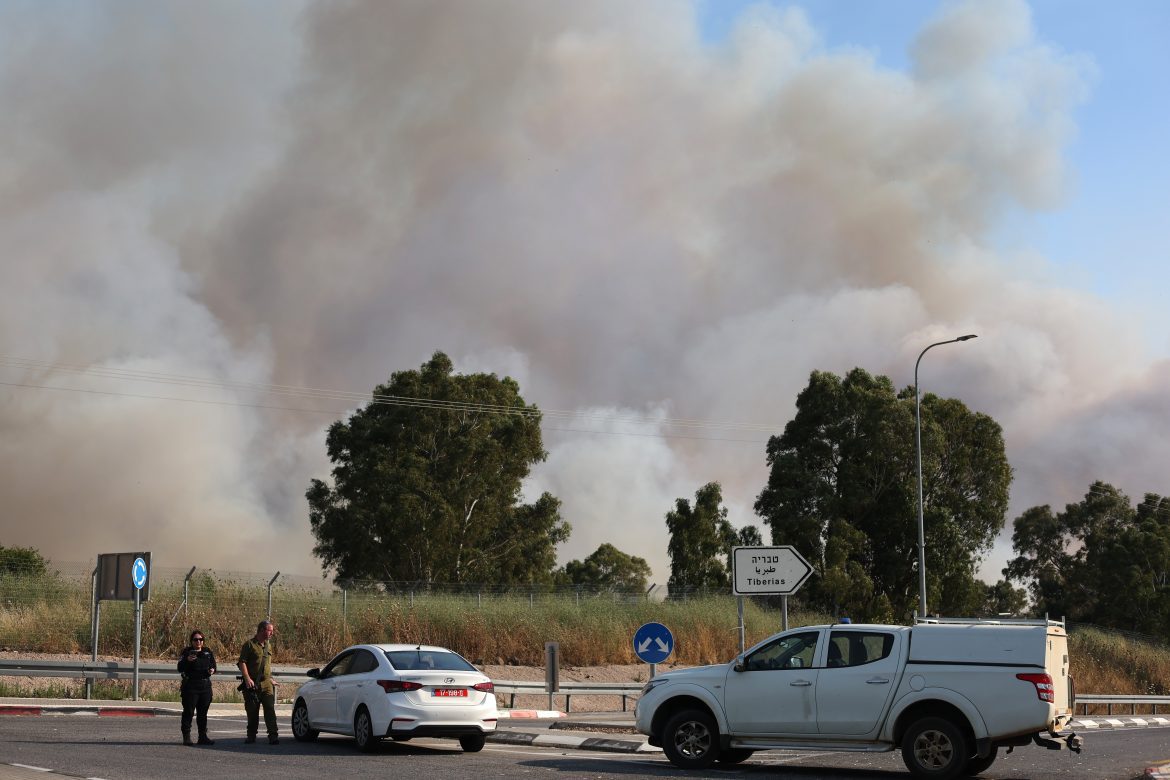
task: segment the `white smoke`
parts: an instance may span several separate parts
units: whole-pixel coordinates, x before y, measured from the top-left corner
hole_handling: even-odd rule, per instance
[[[0,245],[5,246],[0,315],[0,479],[7,506],[0,544],[33,545],[57,560],[91,560],[96,553],[151,548],[159,565],[315,572],[303,493],[311,478],[328,476],[323,430],[359,401],[272,395],[261,384],[367,393],[397,370],[416,368],[438,348],[457,358],[457,369],[514,375],[527,401],[583,419],[545,423],[549,460],[534,471],[528,492],[553,491],[575,529],[560,558],[583,558],[605,541],[651,562],[658,583],[667,579],[665,513],[708,481],[721,481],[734,524],[758,523],[750,509],[765,480],[764,440],[782,429],[811,371],[862,368],[910,385],[915,355],[930,341],[975,331],[979,340],[932,352],[922,369],[923,390],[959,398],[1002,422],[1016,475],[1013,509],[1074,500],[1097,477],[1136,493],[1155,490],[1167,447],[1150,434],[1169,411],[1158,389],[1169,369],[1144,353],[1137,314],[1066,286],[1046,259],[997,251],[992,235],[1006,214],[1057,205],[1073,179],[1062,155],[1094,75],[1090,63],[1044,44],[1021,0],[947,4],[919,35],[911,73],[883,70],[863,53],[827,51],[799,7],[746,11],[725,42],[703,42],[693,2],[355,2],[315,4],[103,2],[68,12],[34,3],[0,7]],[[177,387],[60,370],[62,364],[213,379],[214,388]],[[682,433],[671,418],[749,423]],[[602,409],[651,420],[635,425],[590,423]]]

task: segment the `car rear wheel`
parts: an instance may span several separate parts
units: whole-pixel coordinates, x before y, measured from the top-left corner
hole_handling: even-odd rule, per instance
[[[319,731],[312,728],[309,718],[306,703],[302,700],[298,700],[293,710],[291,727],[295,740],[302,742],[310,742],[316,740],[319,735]]]
[[[695,709],[680,711],[668,721],[663,732],[662,746],[666,757],[676,766],[686,769],[696,769],[709,767],[715,760],[719,752],[719,741],[718,730],[713,718],[706,712]]]
[[[902,740],[902,752],[904,763],[913,776],[927,780],[952,780],[965,774],[971,753],[967,738],[958,726],[945,717],[924,717],[910,725]]]
[[[373,726],[370,715],[366,708],[362,706],[357,710],[354,720],[354,739],[357,746],[362,752],[370,752],[375,749],[379,741],[378,736],[374,734]]]
[[[478,752],[482,750],[486,742],[486,735],[480,734],[462,735],[459,740],[461,746],[464,751],[469,753]]]

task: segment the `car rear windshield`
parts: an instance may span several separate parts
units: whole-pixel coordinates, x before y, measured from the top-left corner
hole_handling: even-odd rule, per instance
[[[458,671],[479,671],[456,653],[445,651],[402,650],[398,651],[384,651],[393,668],[403,671],[422,671],[435,670]]]

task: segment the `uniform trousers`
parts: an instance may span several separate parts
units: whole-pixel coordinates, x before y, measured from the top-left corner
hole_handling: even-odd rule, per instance
[[[207,715],[212,698],[212,683],[208,680],[193,680],[185,681],[181,687],[181,696],[183,708],[181,722],[181,730],[184,735],[190,735],[192,718],[194,714],[200,738],[207,736]]]
[[[253,738],[257,734],[260,708],[263,707],[265,724],[269,738],[274,738],[278,736],[275,708],[275,691],[271,689],[266,690],[258,686],[251,693],[244,695],[244,701],[247,718],[247,735]]]

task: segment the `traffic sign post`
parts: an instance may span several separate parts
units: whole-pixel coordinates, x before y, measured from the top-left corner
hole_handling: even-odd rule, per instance
[[[656,665],[666,660],[674,650],[674,641],[672,633],[665,625],[655,622],[643,624],[635,633],[633,639],[634,652],[639,659],[651,665],[650,676],[652,680],[656,673]]]
[[[731,557],[733,592],[740,600],[741,653],[743,651],[743,620],[742,599],[744,595],[782,595],[782,630],[788,630],[787,597],[798,590],[813,572],[811,565],[791,545],[768,547],[734,547]]]
[[[141,594],[143,587],[147,584],[149,571],[146,561],[141,557],[136,557],[130,569],[131,581],[134,587],[135,637],[133,663],[133,701],[137,702],[139,698],[139,681],[141,630]]]

